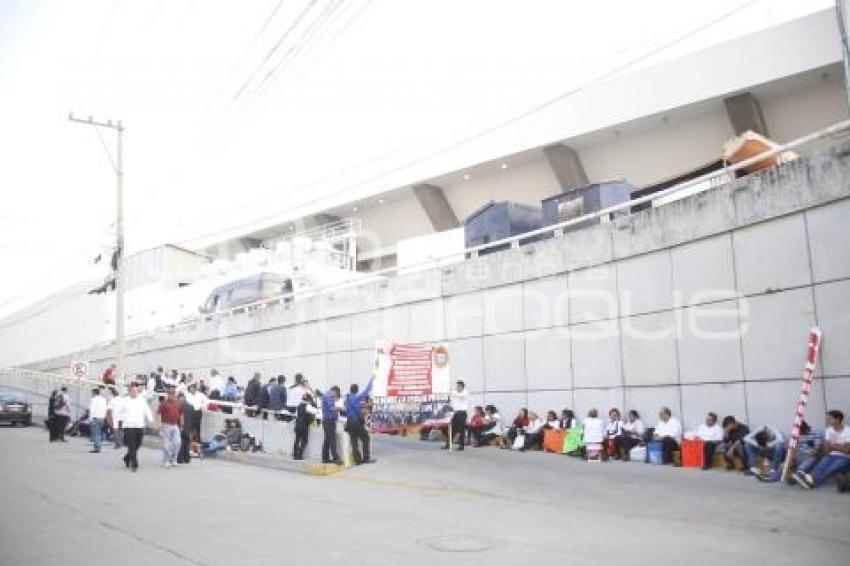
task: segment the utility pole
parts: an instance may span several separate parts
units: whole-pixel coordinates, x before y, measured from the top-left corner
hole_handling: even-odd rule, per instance
[[[116,383],[123,384],[125,377],[125,317],[124,313],[126,284],[126,272],[124,248],[123,189],[123,157],[122,140],[124,128],[121,121],[114,122],[110,120],[103,122],[94,120],[91,116],[86,119],[76,118],[72,112],[69,116],[69,121],[100,128],[109,128],[117,133],[117,145],[116,160],[112,163],[116,176],[116,261],[115,286],[116,292],[115,349]]]

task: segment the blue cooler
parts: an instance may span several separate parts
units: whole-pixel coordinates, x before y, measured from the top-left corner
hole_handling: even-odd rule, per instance
[[[663,465],[663,444],[660,442],[648,442],[647,445],[647,462],[650,464],[659,465]]]

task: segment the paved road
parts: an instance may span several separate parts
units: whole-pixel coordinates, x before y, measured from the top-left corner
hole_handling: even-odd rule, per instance
[[[122,565],[199,565],[344,564],[348,565],[501,564],[685,564],[845,565],[850,554],[850,496],[839,496],[832,486],[817,493],[784,486],[766,486],[731,472],[662,468],[633,463],[589,464],[561,456],[538,453],[517,454],[495,449],[469,449],[462,453],[443,453],[437,445],[402,439],[380,439],[377,444],[379,463],[329,477],[316,477],[211,460],[172,470],[156,467],[157,451],[142,449],[140,473],[125,472],[117,450],[91,455],[85,442],[76,438],[66,445],[49,444],[41,430],[2,428],[0,436],[0,563],[5,566],[118,564]]]

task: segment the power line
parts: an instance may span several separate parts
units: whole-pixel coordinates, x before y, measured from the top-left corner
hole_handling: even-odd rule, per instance
[[[325,45],[323,50],[314,58],[314,61],[320,60],[323,54],[327,52],[331,47],[348,29],[362,14],[371,3],[372,0],[366,0],[348,21],[343,24]],[[337,16],[341,16],[352,3],[347,3],[343,9]],[[320,40],[316,40],[316,44],[318,44]],[[331,22],[328,27],[332,26]]]
[[[242,95],[250,84],[280,47],[299,25],[315,4],[317,0],[310,0],[306,7],[302,10],[294,21],[287,29],[284,33],[272,47],[254,71],[235,93],[228,102],[228,106],[236,102]]]
[[[338,8],[342,0],[335,0],[327,5],[302,34],[299,41],[292,45],[278,62],[265,76],[255,90],[255,94],[260,93],[267,82],[281,69],[283,69],[282,76],[296,59],[298,55],[306,45],[308,45],[312,37]]]
[[[749,0],[702,25],[676,36],[675,38],[603,73],[585,83],[535,105],[520,113],[436,150],[412,159],[360,181],[336,193],[336,195],[342,195],[394,173],[437,157],[524,119],[609,79],[648,59],[653,57],[704,31],[713,27],[759,2],[761,0]],[[224,232],[252,226],[279,217],[279,212],[181,241],[184,244],[203,239]],[[329,178],[325,177],[322,181],[313,181],[293,188],[290,190],[304,190],[326,181],[339,177],[342,173]],[[327,199],[330,195],[322,195],[299,204],[300,207],[312,205]],[[347,170],[363,166],[358,165]],[[240,209],[246,209],[244,204]]]
[[[101,230],[96,237],[74,251],[67,255],[65,260],[48,268],[48,270],[33,275],[31,279],[41,281],[51,279],[61,271],[67,271],[93,265],[94,256],[89,254],[96,250],[102,253],[108,246],[103,245],[107,237],[109,237],[113,231],[113,225],[109,225]],[[0,304],[0,308],[4,308],[27,297],[30,291],[25,291],[11,298],[5,300]],[[81,257],[86,254],[85,258]]]
[[[225,80],[225,84],[228,83],[244,60],[247,56],[254,48],[261,37],[277,14],[284,2],[284,0],[279,0],[275,6],[267,16],[262,25],[254,35],[252,39],[234,63],[229,72]]]

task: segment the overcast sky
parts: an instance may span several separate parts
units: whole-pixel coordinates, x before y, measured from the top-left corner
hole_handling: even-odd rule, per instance
[[[127,244],[130,252],[166,242],[180,243],[266,215],[310,204],[321,206],[346,198],[354,184],[402,160],[424,155],[588,81],[600,73],[742,6],[732,17],[641,63],[646,66],[829,6],[831,0],[590,1],[408,0],[246,0],[72,1],[0,0],[0,255],[6,276],[0,279],[0,315],[89,273],[90,259],[113,240],[114,176],[102,142],[114,149],[114,135],[67,121],[68,112],[125,121]]]

